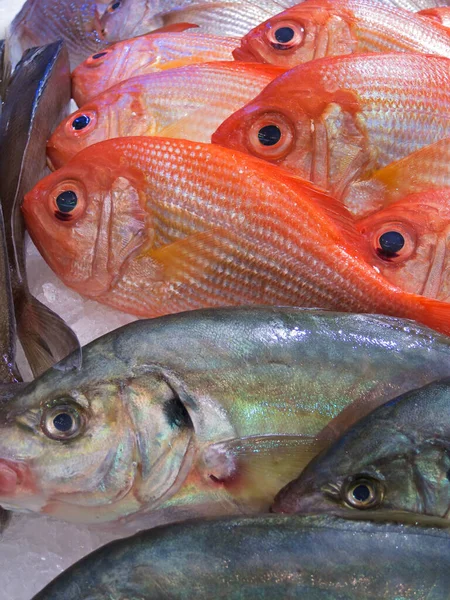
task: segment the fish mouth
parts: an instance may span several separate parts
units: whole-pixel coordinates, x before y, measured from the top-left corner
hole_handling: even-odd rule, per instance
[[[6,459],[0,459],[0,499],[10,499],[18,495],[20,492],[27,491],[27,492],[36,490],[33,477],[30,468],[24,463],[18,462]]]

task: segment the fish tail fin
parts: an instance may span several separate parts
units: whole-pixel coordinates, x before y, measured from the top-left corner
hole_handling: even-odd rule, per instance
[[[415,300],[415,307],[406,316],[424,324],[429,327],[445,335],[450,335],[450,303],[413,294],[411,295]]]
[[[17,324],[17,333],[34,377],[38,376],[75,350],[79,350],[80,346],[77,336],[67,324],[55,313],[27,292],[24,300],[16,314]]]

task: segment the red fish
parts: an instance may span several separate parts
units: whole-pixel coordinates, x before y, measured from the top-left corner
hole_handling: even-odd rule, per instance
[[[446,301],[450,301],[450,188],[428,190],[410,195],[380,211],[359,221],[357,227],[365,237],[373,254],[372,262],[389,281],[406,291]]]
[[[91,56],[74,70],[72,77],[72,93],[77,104],[81,106],[107,89],[129,78],[195,63],[232,60],[232,51],[236,44],[236,38],[229,38],[192,32],[166,32],[152,33],[113,44],[102,51]]]
[[[443,57],[396,53],[355,55],[322,59],[301,65],[276,78],[253,100],[226,120],[211,137],[213,142],[263,158],[287,169],[331,191],[333,195],[340,198],[345,197],[352,182],[412,153],[420,148],[450,135],[450,60]]]
[[[319,307],[354,312],[376,312],[416,319],[445,333],[450,333],[450,305],[403,292],[392,285],[366,262],[365,244],[354,228],[349,214],[342,204],[309,183],[292,176],[261,160],[216,146],[174,139],[131,137],[108,140],[84,149],[65,166],[44,179],[25,197],[23,209],[29,233],[47,262],[68,286],[91,298],[142,317],[150,317],[203,307],[249,304],[284,304]]]
[[[241,44],[233,53],[236,60],[265,62],[291,68],[305,62],[324,57],[354,53],[403,51],[408,52],[419,52],[450,57],[450,41],[449,32],[437,22],[420,16],[407,10],[368,0],[307,0],[269,19],[251,31],[242,39]]]
[[[96,97],[62,122],[55,131],[48,142],[47,153],[53,168],[59,168],[73,156],[85,147],[106,139],[135,135],[154,135],[180,138],[209,142],[212,134],[225,119],[259,93],[268,84],[285,69],[263,64],[231,61],[223,62],[201,63],[140,76],[124,81]]]

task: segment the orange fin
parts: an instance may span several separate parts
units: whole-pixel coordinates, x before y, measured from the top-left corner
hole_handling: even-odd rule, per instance
[[[196,28],[200,25],[184,22],[182,23],[175,23],[169,24],[157,29],[151,31],[152,34],[169,33],[175,32],[175,33],[179,32],[183,32],[189,29]]]
[[[440,301],[413,294],[405,294],[417,300],[416,311],[403,315],[415,320],[445,335],[450,335],[450,303]]]
[[[211,268],[213,269],[217,267],[217,263],[220,258],[217,251],[222,244],[221,228],[213,228],[215,229],[199,232],[157,249],[150,248],[142,250],[138,256],[137,259],[149,258],[157,264],[161,270],[160,276],[162,281],[176,281],[185,280],[191,276],[195,277],[199,271],[204,272]]]
[[[204,477],[225,485],[230,492],[242,499],[246,497],[253,506],[258,503],[260,508],[267,510],[274,497],[282,487],[297,477],[309,462],[331,442],[327,440],[320,440],[313,436],[289,435],[271,435],[252,436],[227,440],[210,445],[203,453],[201,467]]]

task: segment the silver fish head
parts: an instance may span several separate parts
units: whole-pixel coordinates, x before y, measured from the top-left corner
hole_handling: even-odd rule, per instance
[[[161,502],[164,496],[177,487],[180,474],[189,468],[189,458],[192,454],[193,427],[188,413],[178,396],[160,372],[152,371],[137,374],[114,355],[113,338],[107,337],[104,343],[85,347],[82,370],[64,371],[64,364],[50,370],[1,406],[0,437],[0,504],[13,510],[40,512],[70,521],[94,523],[117,520],[140,511],[143,506],[151,508]]]
[[[277,495],[272,511],[285,513],[328,512],[345,516],[358,511],[364,512],[364,517],[384,511],[406,512],[448,519],[450,504],[450,427],[445,417],[450,401],[450,382],[447,378],[402,395],[375,410],[347,431],[339,440],[311,462],[298,479],[290,483]]]

